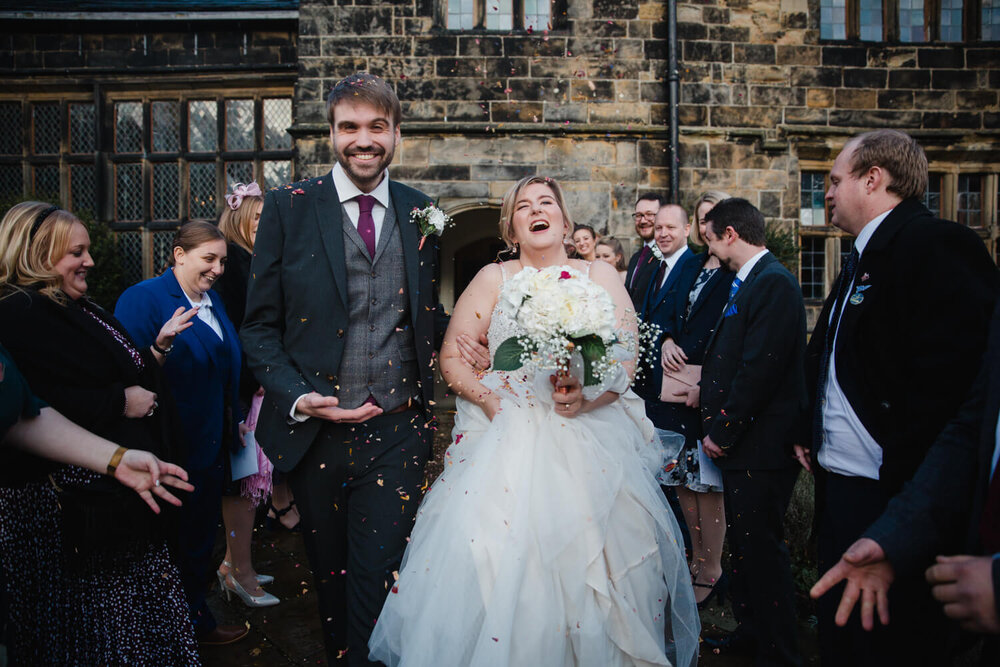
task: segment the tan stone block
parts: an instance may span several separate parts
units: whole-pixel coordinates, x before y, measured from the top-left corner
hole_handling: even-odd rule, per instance
[[[666,168],[652,167],[644,169],[646,173],[645,183],[648,187],[661,190],[666,191],[670,188],[670,170]]]
[[[803,13],[808,12],[808,0],[781,0],[780,5],[780,11],[783,13]]]
[[[752,83],[769,83],[774,84],[789,82],[789,69],[784,67],[771,65],[747,65],[745,68],[745,77],[747,82]]]
[[[620,187],[634,187],[639,177],[640,170],[637,166],[627,167],[614,167],[598,166],[591,169],[591,180],[594,182],[605,182]]]
[[[665,19],[666,13],[665,3],[661,2],[648,2],[646,3],[640,3],[638,10],[638,18],[642,20],[649,20],[653,21]],[[583,5],[588,3],[579,3]]]
[[[808,107],[817,108],[824,108],[831,107],[834,102],[834,90],[825,88],[811,88],[807,90],[806,101]]]
[[[616,142],[616,165],[635,165],[638,163],[637,152],[637,148],[635,144],[631,142]]]
[[[877,94],[875,90],[861,89],[838,89],[836,92],[836,105],[838,108],[851,109],[873,109],[877,107]]]
[[[817,46],[813,46],[791,45],[784,44],[776,46],[776,61],[778,65],[785,65],[785,64],[798,66],[817,65],[821,65],[821,49]]]
[[[401,164],[409,166],[423,166],[428,164],[430,148],[430,140],[426,138],[404,138],[400,143],[399,153]]]
[[[678,23],[702,23],[702,7],[693,5],[679,4],[677,7],[677,19]]]
[[[620,80],[615,82],[614,88],[615,100],[620,103],[638,101],[640,88],[638,81]]]
[[[650,103],[590,103],[588,107],[589,121],[593,123],[607,123],[650,124]]]
[[[554,138],[548,140],[545,150],[545,163],[550,164],[565,165],[569,164],[582,165],[615,165],[616,149],[615,144],[609,141],[591,140],[577,140],[565,138]]]

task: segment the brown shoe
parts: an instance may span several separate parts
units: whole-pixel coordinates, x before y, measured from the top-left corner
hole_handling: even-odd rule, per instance
[[[201,645],[214,646],[231,644],[243,639],[249,634],[249,627],[246,625],[220,625],[211,631],[200,636],[198,640]]]

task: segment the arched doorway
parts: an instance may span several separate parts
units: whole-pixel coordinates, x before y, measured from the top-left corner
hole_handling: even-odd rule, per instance
[[[454,221],[454,226],[445,231],[441,239],[441,277],[440,298],[447,311],[451,311],[458,297],[481,268],[487,264],[495,261],[505,249],[504,243],[500,240],[498,227],[499,213],[499,206],[480,206],[476,208],[449,213]]]

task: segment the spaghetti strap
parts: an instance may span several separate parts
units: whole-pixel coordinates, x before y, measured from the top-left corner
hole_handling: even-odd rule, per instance
[[[500,262],[499,264],[501,272],[502,278],[502,282],[506,282],[507,278],[507,274],[505,266],[505,262]]]
[[[587,267],[586,274],[588,278],[591,278],[590,274],[591,268],[594,262],[592,261],[587,261]]]

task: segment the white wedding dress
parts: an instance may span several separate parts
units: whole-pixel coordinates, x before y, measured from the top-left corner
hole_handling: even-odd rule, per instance
[[[399,573],[370,639],[371,658],[395,666],[549,667],[696,664],[700,626],[677,524],[652,473],[662,464],[662,454],[641,400],[629,390],[612,404],[570,419],[555,415],[547,371],[534,373],[526,367],[514,372],[489,371],[481,382],[501,396],[501,408],[491,423],[479,407],[459,397],[452,444],[445,455],[445,469],[424,498]],[[499,304],[494,308],[488,332],[491,358],[498,345],[521,330]],[[586,388],[588,396],[603,389]]]

